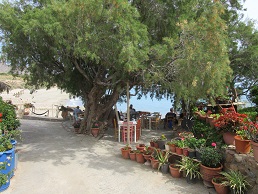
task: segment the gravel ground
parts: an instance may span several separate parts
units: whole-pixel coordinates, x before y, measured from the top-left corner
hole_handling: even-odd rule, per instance
[[[169,174],[164,175],[154,170],[149,166],[121,158],[120,148],[124,146],[124,143],[119,143],[114,140],[112,129],[108,129],[107,134],[99,140],[91,136],[87,136],[73,133],[70,121],[60,122],[54,122],[38,120],[29,120],[21,119],[21,128],[23,132],[23,140],[17,144],[18,154],[18,166],[15,172],[15,176],[11,180],[10,187],[2,193],[7,194],[79,194],[83,193],[88,194],[143,194],[147,193],[176,194],[216,194],[214,188],[206,189],[201,181],[193,185],[187,184],[185,178],[175,179]],[[138,143],[148,143],[151,137],[155,136],[159,136],[163,133],[170,137],[173,132],[165,131],[156,131],[144,130],[141,139]],[[132,144],[133,148],[137,144]]]

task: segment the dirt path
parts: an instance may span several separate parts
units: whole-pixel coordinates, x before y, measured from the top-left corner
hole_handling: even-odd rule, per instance
[[[23,133],[23,141],[18,143],[19,157],[18,167],[8,189],[2,193],[7,194],[104,194],[143,194],[147,193],[178,194],[204,194],[215,193],[214,189],[206,189],[201,181],[194,185],[187,184],[184,178],[178,179],[172,178],[170,174],[164,175],[152,170],[151,167],[128,160],[122,159],[120,152],[123,143],[115,142],[110,129],[102,139],[98,140],[90,136],[77,135],[70,131],[71,127],[70,122],[54,122],[34,120],[21,120]],[[144,130],[141,143],[148,143],[151,137],[157,135],[157,131],[152,131]]]

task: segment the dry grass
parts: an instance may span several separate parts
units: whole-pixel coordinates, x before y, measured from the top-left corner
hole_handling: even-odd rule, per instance
[[[17,89],[19,88],[24,89],[25,87],[25,83],[21,77],[15,77],[9,74],[0,74],[0,81],[1,81],[11,86],[11,89]]]

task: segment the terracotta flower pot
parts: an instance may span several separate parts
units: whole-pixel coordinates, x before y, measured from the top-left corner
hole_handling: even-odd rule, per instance
[[[181,155],[183,154],[183,148],[176,147],[176,154]]]
[[[136,153],[135,152],[131,152],[130,151],[129,156],[132,161],[135,161],[136,159]]]
[[[143,158],[143,153],[136,153],[136,161],[139,163],[144,163],[145,161],[144,156]]]
[[[91,132],[94,137],[97,137],[99,133],[99,128],[91,128]]]
[[[151,159],[151,155],[149,154],[143,154],[143,156],[146,161],[150,161]]]
[[[235,146],[237,154],[238,153],[245,154],[250,153],[251,145],[251,140],[242,140],[241,136],[238,135],[234,137],[235,141]]]
[[[170,144],[169,147],[171,152],[175,153],[176,151],[176,145],[174,144]]]
[[[145,148],[145,144],[138,144],[136,147],[137,150],[143,151]]]
[[[223,166],[221,163],[221,166],[217,168],[212,168],[205,166],[201,164],[200,165],[200,172],[202,176],[202,178],[205,182],[206,180],[206,183],[211,185],[212,187],[212,183],[211,183],[213,178],[216,177],[222,176],[219,174],[222,170]]]
[[[221,185],[221,183],[217,183],[212,180],[212,184],[213,184],[215,189],[217,193],[218,194],[228,194],[229,192],[230,191],[228,186]]]
[[[256,143],[253,141],[251,141],[251,145],[253,149],[253,153],[255,161],[258,162],[258,143]]]
[[[150,142],[150,146],[153,147],[154,147],[154,142]]]
[[[223,132],[223,138],[224,142],[228,145],[235,145],[235,141],[234,136],[236,136],[236,133],[229,132],[225,132],[224,134]]]
[[[125,159],[129,159],[129,154],[131,150],[131,148],[126,149],[122,148],[121,149],[122,157]]]
[[[159,163],[159,161],[157,159],[151,158],[151,165],[153,169],[158,169]]]
[[[188,148],[183,148],[183,154],[184,156],[188,156],[189,154]]]
[[[181,171],[180,173],[179,168],[175,167],[175,164],[170,164],[169,167],[171,176],[175,178],[180,178],[181,176]]]

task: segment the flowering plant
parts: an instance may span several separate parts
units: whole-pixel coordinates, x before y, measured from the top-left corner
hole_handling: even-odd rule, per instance
[[[94,123],[93,121],[92,128],[99,128],[100,126],[100,122],[96,121]]]
[[[234,107],[230,108],[223,108],[221,112],[222,114],[218,119],[214,121],[214,126],[219,130],[217,131],[224,132],[236,132],[243,124],[247,119],[247,115],[245,114],[241,114],[236,112],[234,108]]]
[[[240,129],[236,131],[237,135],[241,136],[242,139],[250,139],[256,142],[258,142],[258,133],[257,135],[258,129],[258,123],[256,123],[249,121],[250,122],[245,122],[238,128]]]

